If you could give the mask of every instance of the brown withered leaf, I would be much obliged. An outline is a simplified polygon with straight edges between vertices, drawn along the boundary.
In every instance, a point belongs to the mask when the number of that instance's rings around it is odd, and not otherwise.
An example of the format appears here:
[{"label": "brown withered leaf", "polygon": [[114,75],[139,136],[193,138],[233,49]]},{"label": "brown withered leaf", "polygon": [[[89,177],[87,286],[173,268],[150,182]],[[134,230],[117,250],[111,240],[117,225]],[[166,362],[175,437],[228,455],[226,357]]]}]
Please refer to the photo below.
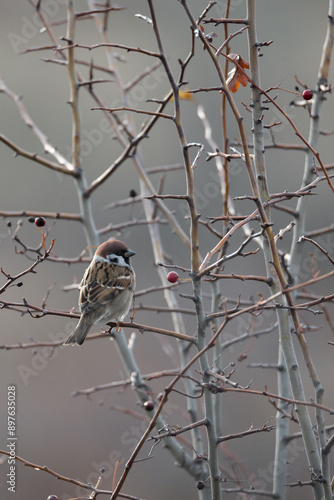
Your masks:
[{"label": "brown withered leaf", "polygon": [[[228,77],[226,82],[229,89],[232,93],[237,92],[240,84],[245,87],[247,86],[248,80],[245,75],[236,64],[228,73]],[[229,58],[236,62],[242,69],[249,68],[249,63],[243,59],[240,55],[236,54],[229,54]]]}]

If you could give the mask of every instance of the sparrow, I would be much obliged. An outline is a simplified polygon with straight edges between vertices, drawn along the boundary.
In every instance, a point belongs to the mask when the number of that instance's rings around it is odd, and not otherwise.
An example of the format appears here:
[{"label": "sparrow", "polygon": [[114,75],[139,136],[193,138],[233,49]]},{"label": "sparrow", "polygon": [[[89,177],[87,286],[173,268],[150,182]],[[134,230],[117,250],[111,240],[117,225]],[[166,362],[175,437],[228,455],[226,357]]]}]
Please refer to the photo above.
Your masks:
[{"label": "sparrow", "polygon": [[130,258],[136,253],[129,249],[126,244],[116,239],[110,239],[102,244],[98,247],[90,264],[86,270],[80,285],[79,305],[81,314],[80,319],[76,327],[64,343],[64,345],[81,345],[84,341],[89,331],[94,324],[101,322],[106,323],[110,321],[122,321],[129,311],[132,302],[136,281],[134,270],[130,263]]}]

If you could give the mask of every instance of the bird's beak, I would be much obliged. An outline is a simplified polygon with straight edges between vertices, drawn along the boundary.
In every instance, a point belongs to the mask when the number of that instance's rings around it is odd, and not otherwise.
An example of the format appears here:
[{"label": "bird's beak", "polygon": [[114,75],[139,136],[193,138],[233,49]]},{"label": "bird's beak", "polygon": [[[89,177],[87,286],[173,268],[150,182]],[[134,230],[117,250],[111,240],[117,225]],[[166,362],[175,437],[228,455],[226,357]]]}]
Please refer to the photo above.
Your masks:
[{"label": "bird's beak", "polygon": [[129,249],[124,253],[126,254],[124,254],[126,258],[129,258],[135,255],[136,253],[133,251]]}]

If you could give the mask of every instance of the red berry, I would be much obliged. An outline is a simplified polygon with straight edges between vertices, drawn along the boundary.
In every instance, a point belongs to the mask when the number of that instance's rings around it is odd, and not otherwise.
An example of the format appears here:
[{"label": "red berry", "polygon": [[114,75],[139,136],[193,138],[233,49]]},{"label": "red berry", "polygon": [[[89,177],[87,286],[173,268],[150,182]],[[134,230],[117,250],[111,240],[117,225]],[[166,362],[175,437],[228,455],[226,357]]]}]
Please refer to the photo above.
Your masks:
[{"label": "red berry", "polygon": [[167,280],[171,283],[176,283],[178,281],[179,277],[177,273],[172,271],[173,272],[169,272],[167,276]]},{"label": "red berry", "polygon": [[144,405],[143,405],[147,412],[148,411],[152,411],[154,408],[154,402],[149,400],[145,402]]},{"label": "red berry", "polygon": [[313,96],[313,95],[312,91],[307,89],[308,90],[304,90],[303,95],[303,99],[306,100],[311,100]]},{"label": "red berry", "polygon": [[58,500],[58,497],[55,495],[52,495],[48,496],[47,500]]},{"label": "red berry", "polygon": [[45,226],[46,222],[44,218],[42,217],[38,217],[36,218],[35,219],[35,224],[37,227],[41,227]]}]

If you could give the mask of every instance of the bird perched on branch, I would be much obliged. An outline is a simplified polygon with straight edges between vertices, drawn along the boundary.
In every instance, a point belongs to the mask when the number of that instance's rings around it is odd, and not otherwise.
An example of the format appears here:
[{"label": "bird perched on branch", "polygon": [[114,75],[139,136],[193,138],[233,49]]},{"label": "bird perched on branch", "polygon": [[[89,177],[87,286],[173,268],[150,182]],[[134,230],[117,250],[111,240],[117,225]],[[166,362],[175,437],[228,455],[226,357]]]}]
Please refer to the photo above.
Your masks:
[{"label": "bird perched on branch", "polygon": [[130,258],[136,253],[129,249],[126,244],[116,239],[110,239],[98,247],[93,258],[91,263],[85,272],[80,285],[79,305],[81,314],[80,319],[75,329],[64,343],[64,345],[81,345],[84,341],[91,327],[96,323],[106,323],[110,321],[122,321],[129,311],[132,301],[136,282],[134,270],[130,263]]}]

